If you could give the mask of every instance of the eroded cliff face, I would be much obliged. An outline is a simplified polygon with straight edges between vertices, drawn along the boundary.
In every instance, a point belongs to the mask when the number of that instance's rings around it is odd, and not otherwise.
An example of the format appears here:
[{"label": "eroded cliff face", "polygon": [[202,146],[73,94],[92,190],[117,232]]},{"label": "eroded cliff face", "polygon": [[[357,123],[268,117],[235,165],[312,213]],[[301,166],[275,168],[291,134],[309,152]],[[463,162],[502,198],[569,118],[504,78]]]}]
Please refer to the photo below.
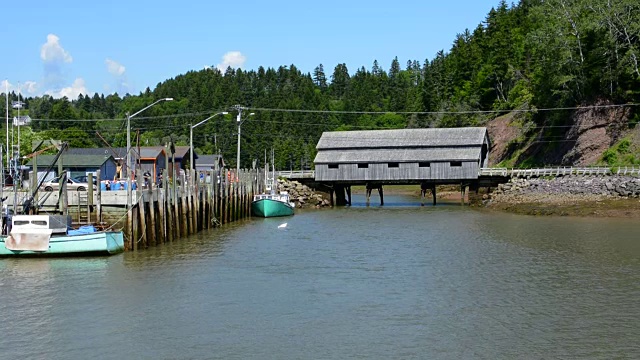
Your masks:
[{"label": "eroded cliff face", "polygon": [[[592,165],[598,162],[606,150],[628,133],[627,127],[630,108],[617,108],[606,108],[584,109],[577,110],[572,116],[572,125],[567,132],[565,138],[566,141],[559,147],[559,151],[551,155],[551,161],[559,162],[562,165],[572,165],[583,166]],[[596,105],[608,105],[602,103]]]},{"label": "eroded cliff face", "polygon": [[[546,128],[536,127],[527,135],[529,141],[517,142],[524,139],[524,129],[521,123],[517,121],[514,114],[507,114],[490,121],[487,126],[492,145],[490,156],[490,164],[494,165],[511,158],[517,153],[519,154],[514,165],[534,157],[537,163],[549,165],[576,166],[587,166],[596,164],[602,157],[603,153],[623,137],[631,132],[635,133],[639,130],[629,130],[627,126],[630,114],[630,107],[602,107],[579,109],[570,114],[571,119],[565,127]],[[640,136],[633,136],[631,141],[640,142]],[[607,103],[598,103],[597,106],[607,106]]]},{"label": "eroded cliff face", "polygon": [[489,166],[495,166],[499,163],[511,157],[512,152],[514,151],[518,144],[514,143],[522,134],[524,130],[522,128],[515,120],[515,114],[511,113],[499,117],[491,121],[487,125],[487,129],[491,143],[491,149],[489,155]]}]

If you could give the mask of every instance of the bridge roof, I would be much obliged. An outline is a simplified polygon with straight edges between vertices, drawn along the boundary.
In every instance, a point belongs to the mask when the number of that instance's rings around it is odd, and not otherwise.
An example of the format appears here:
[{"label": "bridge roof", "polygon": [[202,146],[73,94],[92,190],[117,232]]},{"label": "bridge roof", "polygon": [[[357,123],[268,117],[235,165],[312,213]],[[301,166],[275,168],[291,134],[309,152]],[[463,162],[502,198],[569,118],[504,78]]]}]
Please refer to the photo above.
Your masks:
[{"label": "bridge roof", "polygon": [[399,162],[462,161],[477,161],[480,157],[480,147],[453,147],[451,148],[419,148],[397,149],[374,149],[365,151],[359,150],[325,150],[318,153],[314,161],[316,164],[329,163],[376,163]]},{"label": "bridge roof", "polygon": [[377,130],[355,131],[324,132],[316,147],[319,150],[339,149],[362,148],[395,148],[465,146],[482,146],[487,136],[487,131],[485,127],[468,127],[464,128],[433,128],[411,129]]}]

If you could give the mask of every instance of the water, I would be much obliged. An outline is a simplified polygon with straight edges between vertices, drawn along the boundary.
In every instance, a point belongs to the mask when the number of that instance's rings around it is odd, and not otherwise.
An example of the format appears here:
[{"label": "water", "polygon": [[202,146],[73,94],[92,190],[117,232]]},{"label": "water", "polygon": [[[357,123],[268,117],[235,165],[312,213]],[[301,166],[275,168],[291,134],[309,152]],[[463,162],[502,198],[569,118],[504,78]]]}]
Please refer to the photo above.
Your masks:
[{"label": "water", "polygon": [[[0,259],[0,359],[124,359],[337,359],[358,358],[363,359],[640,358],[640,230],[633,220],[528,217],[471,210],[455,204],[420,207],[417,199],[387,195],[385,207],[366,207],[358,195],[352,208],[300,211],[291,218],[249,220],[157,248],[105,258],[49,259]],[[287,221],[285,231],[277,228]]]}]

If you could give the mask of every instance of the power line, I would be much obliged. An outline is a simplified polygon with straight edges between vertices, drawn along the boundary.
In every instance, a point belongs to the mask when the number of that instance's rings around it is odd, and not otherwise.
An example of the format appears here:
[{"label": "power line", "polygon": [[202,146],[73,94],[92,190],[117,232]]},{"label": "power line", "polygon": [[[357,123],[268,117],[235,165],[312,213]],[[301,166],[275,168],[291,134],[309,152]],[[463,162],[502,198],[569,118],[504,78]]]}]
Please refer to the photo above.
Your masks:
[{"label": "power line", "polygon": [[[474,110],[452,111],[390,111],[326,110],[300,109],[267,108],[253,107],[246,107],[247,110],[270,112],[307,113],[332,114],[349,114],[372,115],[384,115],[388,114],[409,115],[442,115],[495,114],[522,113],[540,112],[601,109],[631,107],[640,106],[640,104],[631,103],[625,104],[617,104],[565,107],[526,109],[496,110]],[[206,111],[176,114],[140,117],[136,117],[135,121],[146,119],[150,120],[155,119],[162,119],[199,116],[200,115],[206,115],[214,112],[214,110]],[[124,121],[124,118],[104,119],[41,119],[35,118],[31,121],[70,122],[86,122],[109,121]]]},{"label": "power line", "polygon": [[247,109],[255,111],[276,112],[307,113],[346,114],[371,114],[369,115],[381,114],[426,115],[468,114],[488,114],[493,113],[495,114],[516,112],[521,113],[549,111],[563,111],[572,110],[595,109],[613,108],[639,106],[640,104],[630,103],[626,104],[594,105],[591,106],[571,107],[544,108],[532,109],[493,110],[477,110],[455,111],[413,111],[405,112],[383,111],[354,111],[332,110],[315,110],[293,109],[264,108],[248,107]]}]

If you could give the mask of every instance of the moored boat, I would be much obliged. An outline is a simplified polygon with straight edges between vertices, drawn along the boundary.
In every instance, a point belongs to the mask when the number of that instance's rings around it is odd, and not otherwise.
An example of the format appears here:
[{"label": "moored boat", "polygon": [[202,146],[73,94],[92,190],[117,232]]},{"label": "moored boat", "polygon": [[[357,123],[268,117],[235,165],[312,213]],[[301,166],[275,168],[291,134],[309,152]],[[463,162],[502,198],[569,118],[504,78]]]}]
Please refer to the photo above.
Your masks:
[{"label": "moored boat", "polygon": [[251,207],[253,215],[259,217],[270,217],[289,216],[294,215],[295,204],[291,202],[288,192],[285,191],[277,192],[277,184],[274,179],[275,167],[270,175],[268,171],[269,166],[266,162],[266,154],[265,157],[265,191],[261,194],[254,195]]},{"label": "moored boat", "polygon": [[0,256],[5,257],[13,256],[17,257],[24,256],[56,256],[89,255],[110,255],[124,252],[123,232],[119,231],[98,231],[92,226],[84,226],[76,230],[68,230],[70,221],[69,216],[51,215],[13,215],[11,219],[11,223],[9,235],[0,235]]},{"label": "moored boat", "polygon": [[294,215],[294,204],[289,201],[289,196],[285,191],[278,194],[261,194],[255,195],[252,204],[252,212],[254,216],[263,217],[268,217],[289,216]]}]

